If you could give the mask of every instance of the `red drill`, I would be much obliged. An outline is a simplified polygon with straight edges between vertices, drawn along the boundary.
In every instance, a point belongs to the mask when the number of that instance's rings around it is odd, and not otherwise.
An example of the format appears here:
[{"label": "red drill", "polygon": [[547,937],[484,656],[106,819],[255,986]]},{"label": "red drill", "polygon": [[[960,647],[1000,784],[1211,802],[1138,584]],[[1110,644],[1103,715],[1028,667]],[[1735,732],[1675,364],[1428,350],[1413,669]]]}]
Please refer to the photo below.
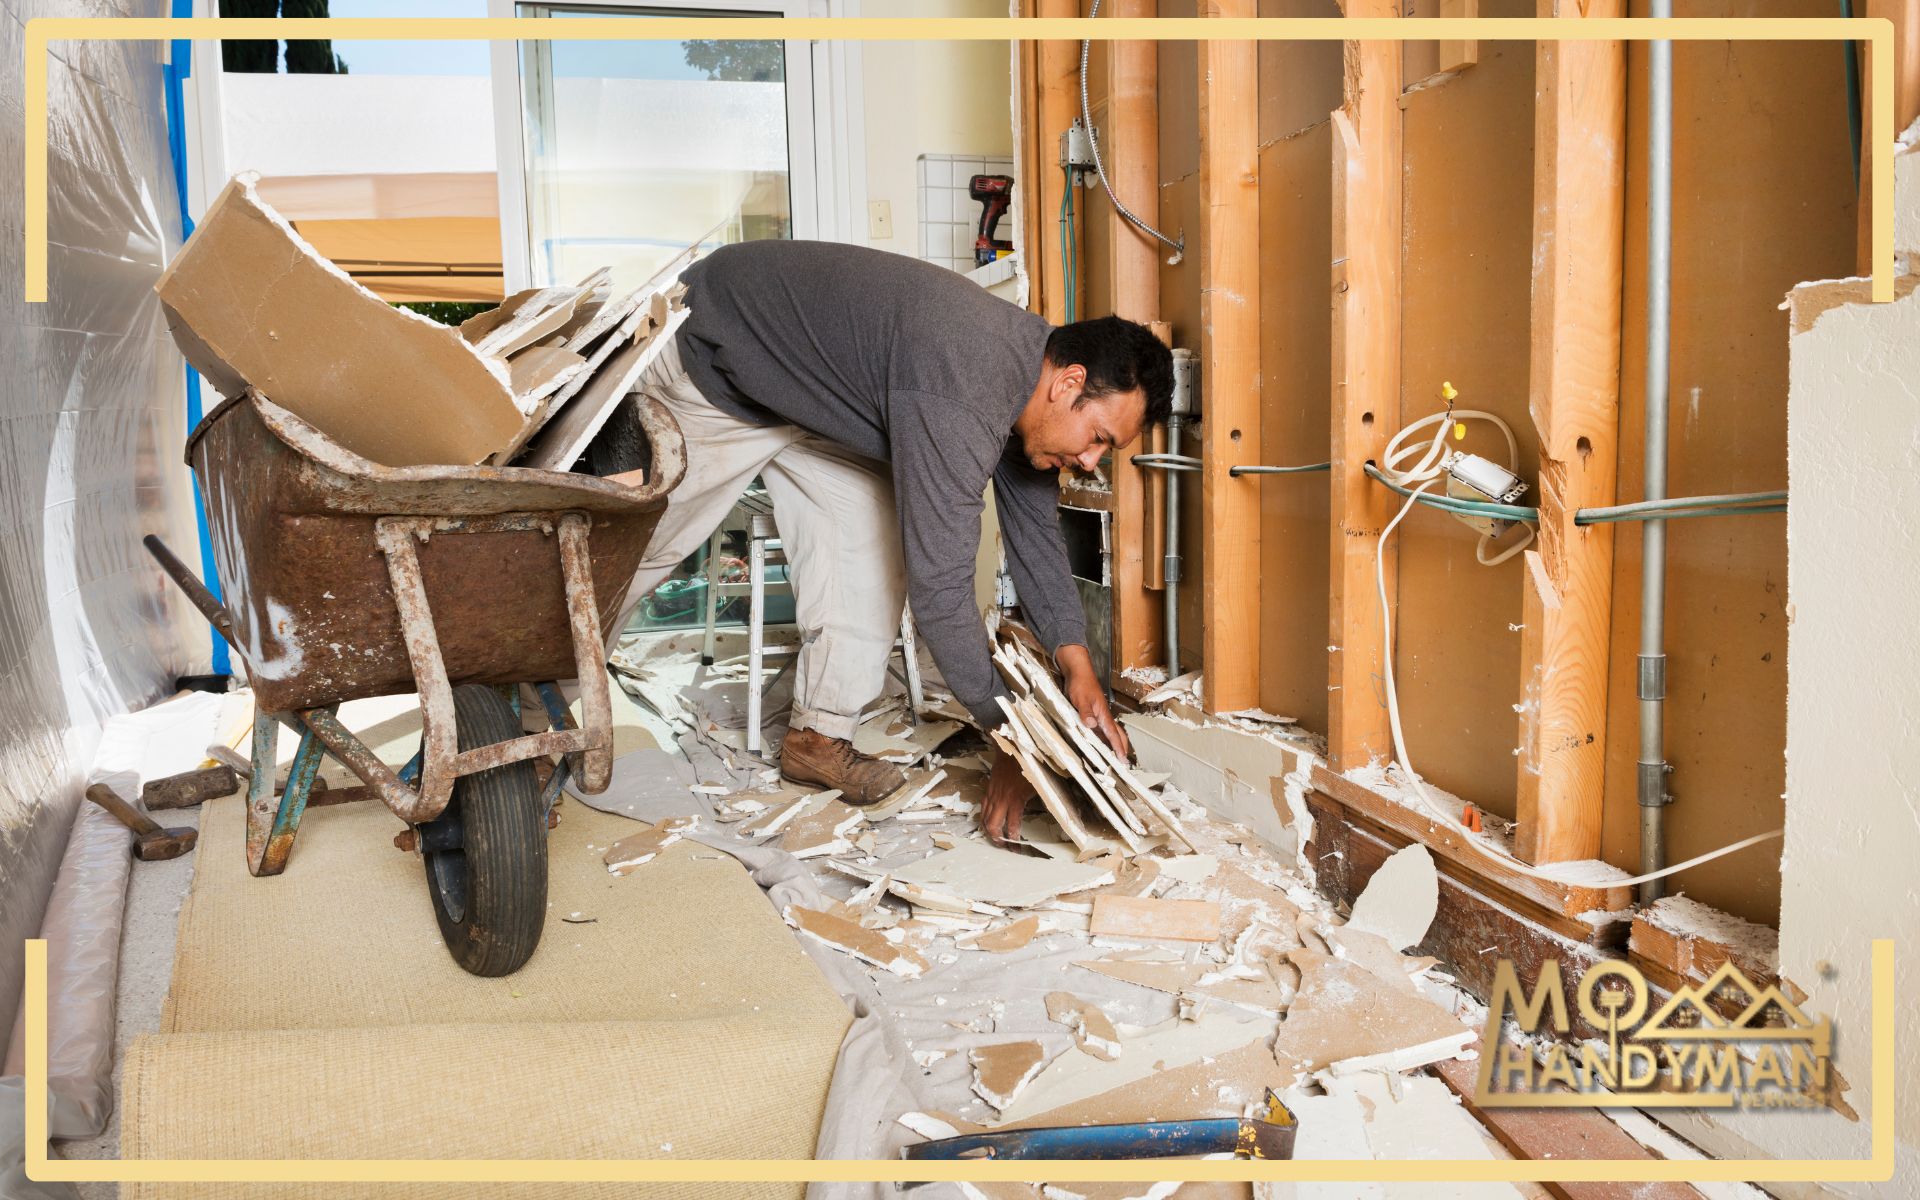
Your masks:
[{"label": "red drill", "polygon": [[973,175],[969,182],[969,194],[971,199],[982,203],[983,207],[974,249],[976,266],[991,264],[1003,252],[1009,252],[1013,249],[1011,241],[996,239],[994,235],[999,221],[1009,208],[1014,180],[1008,175]]}]

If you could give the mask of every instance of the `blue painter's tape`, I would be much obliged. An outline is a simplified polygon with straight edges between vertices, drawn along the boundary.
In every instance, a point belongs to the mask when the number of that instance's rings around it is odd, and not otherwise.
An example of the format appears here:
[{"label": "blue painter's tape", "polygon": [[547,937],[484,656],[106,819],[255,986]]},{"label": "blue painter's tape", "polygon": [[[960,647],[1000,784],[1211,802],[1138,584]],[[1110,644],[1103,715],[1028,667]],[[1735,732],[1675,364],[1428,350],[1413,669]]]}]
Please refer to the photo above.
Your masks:
[{"label": "blue painter's tape", "polygon": [[[162,76],[171,166],[176,186],[183,243],[194,229],[188,206],[186,135],[184,116],[184,80],[191,75],[191,41],[175,38],[170,45],[171,54]],[[205,508],[197,486],[193,490],[202,577],[216,599],[222,594]],[[203,415],[200,375],[188,364],[185,369],[187,425],[190,432],[198,426]],[[212,669],[217,674],[231,674],[232,665],[228,645],[215,629],[209,625]],[[175,18],[192,17],[192,0],[173,0],[171,14]]]}]

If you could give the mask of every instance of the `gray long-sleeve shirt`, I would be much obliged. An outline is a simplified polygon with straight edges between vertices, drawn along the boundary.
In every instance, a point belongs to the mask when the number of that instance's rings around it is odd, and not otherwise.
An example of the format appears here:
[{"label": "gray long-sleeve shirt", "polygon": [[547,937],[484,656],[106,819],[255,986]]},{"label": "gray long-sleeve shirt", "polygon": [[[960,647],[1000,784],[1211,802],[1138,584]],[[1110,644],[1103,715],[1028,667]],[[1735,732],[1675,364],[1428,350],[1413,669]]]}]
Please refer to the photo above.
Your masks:
[{"label": "gray long-sleeve shirt", "polygon": [[680,355],[693,383],[717,408],[750,421],[792,423],[891,467],[915,623],[948,685],[985,728],[1004,719],[994,698],[1004,693],[974,601],[974,570],[985,486],[992,480],[1009,565],[1025,614],[1049,648],[1086,643],[1085,620],[1069,570],[1057,514],[1057,475],[1031,466],[1011,430],[1038,380],[1051,324],[948,270],[893,253],[834,243],[768,240],[727,245],[686,270],[688,318],[679,335]]}]

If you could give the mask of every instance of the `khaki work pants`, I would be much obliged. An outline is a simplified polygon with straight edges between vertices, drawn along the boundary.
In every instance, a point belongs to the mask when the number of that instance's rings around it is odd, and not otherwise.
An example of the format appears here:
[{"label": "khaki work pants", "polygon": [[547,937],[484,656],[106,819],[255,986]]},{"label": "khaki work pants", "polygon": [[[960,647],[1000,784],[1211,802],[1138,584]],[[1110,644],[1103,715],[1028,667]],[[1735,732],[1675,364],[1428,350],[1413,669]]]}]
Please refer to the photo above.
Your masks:
[{"label": "khaki work pants", "polygon": [[676,419],[686,440],[688,471],[670,498],[626,596],[629,613],[696,548],[705,543],[756,475],[762,479],[771,500],[787,560],[801,638],[790,727],[851,740],[863,707],[880,693],[905,604],[905,572],[892,483],[880,465],[794,425],[759,425],[724,413],[702,396],[682,366],[676,339],[666,345],[635,388],[664,405]]}]

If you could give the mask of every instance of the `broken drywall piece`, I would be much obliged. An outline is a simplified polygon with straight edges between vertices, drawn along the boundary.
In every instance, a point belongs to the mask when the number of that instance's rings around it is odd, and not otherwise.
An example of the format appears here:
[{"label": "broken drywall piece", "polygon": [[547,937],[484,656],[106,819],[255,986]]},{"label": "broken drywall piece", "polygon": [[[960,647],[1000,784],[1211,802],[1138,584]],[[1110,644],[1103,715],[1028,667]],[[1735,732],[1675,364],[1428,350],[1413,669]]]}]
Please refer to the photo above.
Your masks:
[{"label": "broken drywall piece", "polygon": [[1207,942],[1216,941],[1220,936],[1220,905],[1212,900],[1160,900],[1114,895],[1099,895],[1094,898],[1090,926],[1092,935]]},{"label": "broken drywall piece", "polygon": [[455,330],[384,302],[324,258],[256,194],[257,174],[237,175],[207,209],[195,231],[155,286],[182,354],[224,395],[239,395],[250,385],[351,452],[384,466],[474,465],[513,439],[523,419],[510,394],[508,369],[478,353]]},{"label": "broken drywall piece", "polygon": [[781,914],[786,923],[801,933],[844,953],[905,978],[913,978],[925,972],[930,964],[911,948],[891,942],[885,935],[830,913],[788,904]]},{"label": "broken drywall piece", "polygon": [[1333,951],[1338,957],[1360,965],[1397,990],[1415,994],[1420,992],[1413,979],[1437,961],[1431,958],[1410,958],[1397,951],[1382,936],[1349,926],[1334,928],[1329,935]]},{"label": "broken drywall piece", "polygon": [[620,876],[628,874],[656,858],[660,852],[680,840],[697,823],[694,817],[671,817],[661,821],[648,830],[623,838],[611,846],[603,856],[603,861],[610,873]]},{"label": "broken drywall piece", "polygon": [[1120,854],[1112,854],[1089,860],[1088,865],[1111,870],[1114,876],[1113,882],[1088,893],[1089,899],[1103,895],[1143,898],[1151,895],[1161,882],[1161,860],[1144,857],[1127,858]]},{"label": "broken drywall piece", "polygon": [[1380,935],[1396,950],[1404,950],[1422,941],[1438,910],[1438,874],[1430,852],[1418,843],[1405,846],[1387,858],[1375,872],[1353,904],[1347,926]]},{"label": "broken drywall piece", "polygon": [[946,771],[911,768],[903,772],[905,779],[901,786],[879,803],[867,806],[863,810],[870,821],[879,822],[916,805],[929,795],[933,788],[946,779]]},{"label": "broken drywall piece", "polygon": [[1017,1097],[1040,1072],[1045,1064],[1044,1048],[1036,1041],[1022,1041],[975,1048],[968,1053],[974,1069],[973,1091],[1002,1113],[1011,1106]]},{"label": "broken drywall piece", "polygon": [[[1397,1162],[1438,1159],[1494,1160],[1495,1156],[1480,1125],[1440,1079],[1419,1075],[1392,1079],[1373,1072],[1349,1078],[1321,1080],[1329,1097],[1353,1096],[1363,1117],[1362,1129],[1369,1156],[1377,1162]],[[1423,1184],[1420,1195],[1438,1200],[1494,1200],[1522,1195],[1511,1183],[1456,1182]]]},{"label": "broken drywall piece", "polygon": [[[565,470],[573,466],[650,364],[658,357],[688,315],[685,308],[675,310],[649,336],[624,346],[595,371],[586,386],[557,412],[527,444],[515,465],[552,470]],[[664,303],[664,298],[655,293],[650,302],[649,314]]]},{"label": "broken drywall piece", "polygon": [[951,1123],[926,1113],[915,1111],[901,1114],[896,1120],[900,1125],[926,1140],[938,1140],[958,1136],[958,1129]]},{"label": "broken drywall piece", "polygon": [[788,824],[808,812],[838,798],[841,793],[837,791],[801,795],[790,801],[780,805],[741,826],[739,830],[740,836],[758,840],[763,840],[783,831]]},{"label": "broken drywall piece", "polygon": [[1289,725],[1297,723],[1297,717],[1277,715],[1258,707],[1220,713],[1222,717],[1264,724]]},{"label": "broken drywall piece", "polygon": [[1118,1057],[1122,1049],[1115,1025],[1104,1011],[1095,1004],[1069,992],[1056,991],[1048,993],[1045,1002],[1049,1019],[1069,1027],[1079,1049],[1097,1058],[1110,1061]]},{"label": "broken drywall piece", "polygon": [[510,387],[517,407],[530,418],[542,409],[542,402],[568,382],[586,371],[588,362],[579,355],[559,347],[535,346],[523,350],[509,361]]},{"label": "broken drywall piece", "polygon": [[1195,671],[1183,674],[1151,690],[1141,697],[1140,703],[1144,706],[1162,703],[1175,698],[1199,694],[1203,672]]},{"label": "broken drywall piece", "polygon": [[1257,922],[1279,928],[1292,929],[1302,912],[1280,889],[1257,880],[1232,863],[1220,864],[1213,876],[1203,886],[1203,893],[1220,903],[1222,910],[1222,930],[1225,941],[1236,942],[1250,924]]},{"label": "broken drywall piece", "polygon": [[1030,944],[1040,930],[1040,916],[1030,915],[1020,919],[990,928],[981,932],[956,938],[956,945],[963,948],[1002,953],[1021,949]]},{"label": "broken drywall piece", "polygon": [[1291,996],[1264,973],[1255,973],[1253,977],[1208,979],[1214,973],[1208,965],[1179,962],[1132,961],[1108,958],[1077,962],[1075,965],[1115,979],[1193,1000],[1213,1000],[1255,1013],[1277,1016],[1285,1011]]},{"label": "broken drywall piece", "polygon": [[1052,720],[1031,696],[1010,704],[1002,697],[1001,705],[1011,718],[1023,724],[1035,744],[1055,769],[1067,777],[1134,854],[1143,849],[1138,838],[1146,833],[1144,826],[1112,789],[1102,786],[1089,770],[1084,748],[1070,734],[1064,735],[1057,717]]},{"label": "broken drywall piece", "polygon": [[1036,790],[1045,809],[1068,839],[1084,854],[1099,853],[1093,835],[1080,819],[1072,802],[1061,785],[1061,779],[1038,760],[1037,751],[1030,749],[1030,737],[1018,721],[1010,719],[999,728],[990,731],[989,735],[1001,752],[1012,756],[1020,767],[1023,775]]},{"label": "broken drywall piece", "polygon": [[535,435],[581,391],[597,378],[601,368],[611,356],[631,343],[649,318],[644,308],[635,308],[622,322],[590,348],[570,346],[565,347],[577,353],[586,352],[585,368],[571,377],[542,405],[535,407],[512,442],[491,458],[496,465],[510,462]]},{"label": "broken drywall piece", "polygon": [[1212,877],[1219,866],[1218,858],[1210,854],[1177,855],[1157,862],[1160,873],[1184,883],[1197,885]]},{"label": "broken drywall piece", "polygon": [[[1170,1059],[1148,1060],[1149,1073],[1132,1075],[1106,1091],[1079,1097],[1046,1111],[1029,1111],[1023,1100],[1019,1117],[998,1127],[1036,1128],[1098,1123],[1124,1123],[1243,1116],[1271,1087],[1278,1088],[1283,1081],[1259,1025],[1242,1025],[1238,1044],[1192,1057],[1183,1052]],[[1115,1067],[1138,1064],[1141,1050],[1148,1044],[1123,1037],[1123,1058]],[[1189,1025],[1215,1021],[1214,1014],[1204,1014]],[[1101,1065],[1083,1055],[1062,1055]]]},{"label": "broken drywall piece", "polygon": [[910,726],[896,732],[893,720],[866,720],[857,727],[853,741],[857,752],[905,766],[919,763],[932,751],[961,728],[960,723],[953,721],[922,721],[916,726]]},{"label": "broken drywall piece", "polygon": [[566,338],[562,344],[568,349],[584,354],[605,336],[626,321],[642,304],[644,296],[637,291],[597,305],[584,305],[562,331]]},{"label": "broken drywall piece", "polygon": [[[1366,1161],[1374,1157],[1366,1135],[1366,1113],[1354,1091],[1347,1089],[1323,1093],[1296,1086],[1283,1091],[1282,1100],[1297,1121],[1294,1159],[1318,1161]],[[1306,1181],[1282,1186],[1278,1194],[1288,1200],[1387,1200],[1386,1184],[1375,1182],[1330,1182]]]},{"label": "broken drywall piece", "polygon": [[1113,880],[1112,872],[1063,860],[1019,854],[973,840],[966,840],[893,872],[896,882],[923,887],[972,902],[1019,908],[1029,907],[1059,896],[1099,886]]},{"label": "broken drywall piece", "polygon": [[847,835],[864,820],[863,813],[831,795],[820,793],[828,797],[822,802],[818,796],[811,798],[801,813],[787,822],[782,832],[780,847],[797,858],[807,858],[850,850],[854,847]]},{"label": "broken drywall piece", "polygon": [[517,292],[494,309],[476,316],[461,325],[460,334],[482,354],[505,358],[541,341],[557,331],[571,319],[585,292],[579,288],[554,286]]},{"label": "broken drywall piece", "polygon": [[1302,949],[1288,956],[1301,973],[1301,982],[1274,1043],[1276,1062],[1300,1075],[1322,1070],[1342,1072],[1377,1068],[1403,1070],[1457,1056],[1476,1035],[1450,1012],[1420,995],[1408,995],[1360,965]]},{"label": "broken drywall piece", "polygon": [[[1232,1016],[1210,1014],[1196,1021],[1185,1022],[1174,1019],[1150,1028],[1118,1027],[1122,1052],[1113,1061],[1082,1054],[1063,1054],[1051,1061],[1014,1103],[1001,1108],[1002,1124],[1017,1122],[1144,1080],[1156,1074],[1227,1053],[1257,1040],[1264,1049],[1273,1024],[1259,1020],[1243,1024]],[[1169,1119],[1193,1115],[1183,1111],[1161,1114]]]}]

